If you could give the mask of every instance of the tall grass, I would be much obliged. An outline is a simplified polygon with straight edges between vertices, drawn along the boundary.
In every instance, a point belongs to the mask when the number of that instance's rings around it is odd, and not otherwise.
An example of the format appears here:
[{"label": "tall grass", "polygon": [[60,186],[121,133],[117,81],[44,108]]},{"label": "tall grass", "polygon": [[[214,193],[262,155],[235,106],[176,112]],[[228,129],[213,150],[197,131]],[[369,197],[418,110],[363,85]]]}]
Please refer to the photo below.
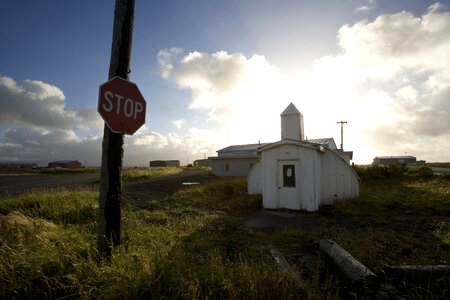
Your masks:
[{"label": "tall grass", "polygon": [[64,174],[73,174],[92,173],[96,173],[100,172],[100,168],[96,167],[92,168],[41,168],[36,171],[39,174],[49,174],[53,175]]},{"label": "tall grass", "polygon": [[385,165],[367,165],[363,166],[355,165],[353,167],[358,174],[362,179],[385,179],[396,178],[413,177],[416,179],[427,179],[435,177],[433,170],[427,166],[418,164],[409,166],[404,163],[390,163]]},{"label": "tall grass", "polygon": [[[77,191],[43,192],[0,199],[0,298],[179,298],[220,298],[235,299],[288,298],[339,299],[341,286],[335,275],[329,274],[320,277],[303,273],[300,282],[275,267],[266,249],[276,247],[284,253],[317,253],[317,242],[325,236],[334,239],[364,264],[379,274],[384,266],[391,264],[437,264],[448,263],[450,222],[450,181],[445,177],[419,178],[409,176],[402,178],[380,179],[366,179],[361,182],[359,199],[339,201],[333,206],[314,213],[298,212],[299,224],[276,231],[258,231],[241,227],[246,215],[261,211],[261,197],[247,195],[245,179],[233,179],[187,188],[163,199],[150,201],[147,209],[138,210],[124,206],[122,220],[122,244],[113,249],[111,261],[102,260],[96,250],[97,192],[87,190]],[[389,298],[405,295],[391,286],[384,286],[376,296]],[[416,290],[407,292],[409,297],[432,297],[436,294]],[[449,288],[443,282],[442,291]]]},{"label": "tall grass", "polygon": [[95,167],[93,168],[47,168],[29,169],[25,169],[5,168],[0,170],[0,176],[27,176],[45,174],[53,175],[70,174],[99,173],[101,168]]},{"label": "tall grass", "polygon": [[172,175],[180,173],[184,170],[183,169],[178,167],[161,167],[159,168],[147,168],[133,169],[125,170],[122,175],[122,177],[123,181],[127,181],[147,179],[151,178],[169,176],[167,175]]},{"label": "tall grass", "polygon": [[[294,297],[301,289],[298,282],[280,272],[266,254],[263,247],[250,243],[248,233],[240,227],[241,217],[226,214],[234,208],[243,211],[255,210],[259,204],[257,197],[246,198],[246,184],[238,180],[187,189],[167,198],[152,209],[132,210],[125,208],[123,212],[123,243],[114,249],[111,262],[101,260],[95,248],[96,232],[97,193],[88,191],[30,194],[0,200],[1,243],[0,250],[0,297],[5,298],[142,298],[241,298]],[[230,196],[230,186],[233,191]]]}]

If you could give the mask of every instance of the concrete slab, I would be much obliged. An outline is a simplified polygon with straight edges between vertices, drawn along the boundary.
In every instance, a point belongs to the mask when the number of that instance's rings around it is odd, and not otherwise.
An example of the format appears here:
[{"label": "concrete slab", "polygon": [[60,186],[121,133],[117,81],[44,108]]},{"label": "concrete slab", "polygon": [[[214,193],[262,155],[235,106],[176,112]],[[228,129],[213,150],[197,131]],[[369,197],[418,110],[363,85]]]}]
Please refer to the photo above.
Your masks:
[{"label": "concrete slab", "polygon": [[244,227],[248,228],[269,230],[273,230],[280,229],[287,226],[293,225],[297,223],[300,217],[298,214],[289,213],[285,212],[271,211],[265,211],[257,215],[251,216],[243,223]]}]

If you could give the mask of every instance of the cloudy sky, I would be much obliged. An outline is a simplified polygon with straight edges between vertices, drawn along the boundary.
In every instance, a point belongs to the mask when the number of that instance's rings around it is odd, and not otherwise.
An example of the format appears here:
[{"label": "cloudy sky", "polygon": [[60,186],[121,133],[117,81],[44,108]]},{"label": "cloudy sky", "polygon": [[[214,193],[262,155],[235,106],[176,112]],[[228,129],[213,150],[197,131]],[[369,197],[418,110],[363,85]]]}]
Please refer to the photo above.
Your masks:
[{"label": "cloudy sky", "polygon": [[[146,124],[134,136],[126,136],[124,166],[143,166],[156,159],[179,159],[183,165],[195,159],[216,155],[216,151],[228,145],[276,141],[280,139],[280,114],[291,101],[304,114],[305,135],[309,138],[333,137],[340,145],[340,128],[336,121],[349,121],[344,127],[344,149],[354,151],[354,163],[370,163],[376,155],[412,155],[428,161],[450,161],[450,5],[450,1],[400,0],[332,0],[326,1],[276,0],[136,0],[130,80],[137,83],[147,102]],[[107,80],[112,36],[114,1],[0,0],[0,161],[36,161],[43,166],[50,160],[75,159],[93,165],[100,165],[103,121],[96,112],[99,85]]]}]

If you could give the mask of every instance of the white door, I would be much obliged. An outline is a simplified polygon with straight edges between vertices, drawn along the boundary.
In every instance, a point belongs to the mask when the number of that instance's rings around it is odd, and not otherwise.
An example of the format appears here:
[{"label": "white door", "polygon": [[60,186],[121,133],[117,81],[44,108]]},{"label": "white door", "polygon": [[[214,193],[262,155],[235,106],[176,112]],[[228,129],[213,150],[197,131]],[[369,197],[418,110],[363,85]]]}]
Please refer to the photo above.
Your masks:
[{"label": "white door", "polygon": [[278,197],[279,208],[296,209],[296,210],[300,209],[300,190],[299,165],[298,160],[285,160],[281,161],[278,161],[277,179]]}]

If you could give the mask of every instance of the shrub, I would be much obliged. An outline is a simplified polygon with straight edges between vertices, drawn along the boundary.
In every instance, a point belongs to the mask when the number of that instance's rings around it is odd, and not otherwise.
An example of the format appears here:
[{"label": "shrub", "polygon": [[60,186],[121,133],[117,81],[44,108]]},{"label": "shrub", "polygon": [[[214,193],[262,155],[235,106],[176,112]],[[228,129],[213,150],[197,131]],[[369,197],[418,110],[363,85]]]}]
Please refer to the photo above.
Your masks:
[{"label": "shrub", "polygon": [[376,179],[399,178],[403,177],[407,172],[408,169],[405,163],[391,163],[383,166],[377,165],[372,165],[365,167],[357,166],[353,166],[355,170],[360,177],[361,178]]},{"label": "shrub", "polygon": [[416,177],[421,178],[428,179],[434,177],[434,171],[430,168],[425,166],[422,166],[418,167],[409,169],[408,173]]},{"label": "shrub", "polygon": [[384,177],[387,178],[399,178],[404,176],[407,171],[407,165],[404,163],[390,163],[386,165],[383,167],[385,175]]}]

